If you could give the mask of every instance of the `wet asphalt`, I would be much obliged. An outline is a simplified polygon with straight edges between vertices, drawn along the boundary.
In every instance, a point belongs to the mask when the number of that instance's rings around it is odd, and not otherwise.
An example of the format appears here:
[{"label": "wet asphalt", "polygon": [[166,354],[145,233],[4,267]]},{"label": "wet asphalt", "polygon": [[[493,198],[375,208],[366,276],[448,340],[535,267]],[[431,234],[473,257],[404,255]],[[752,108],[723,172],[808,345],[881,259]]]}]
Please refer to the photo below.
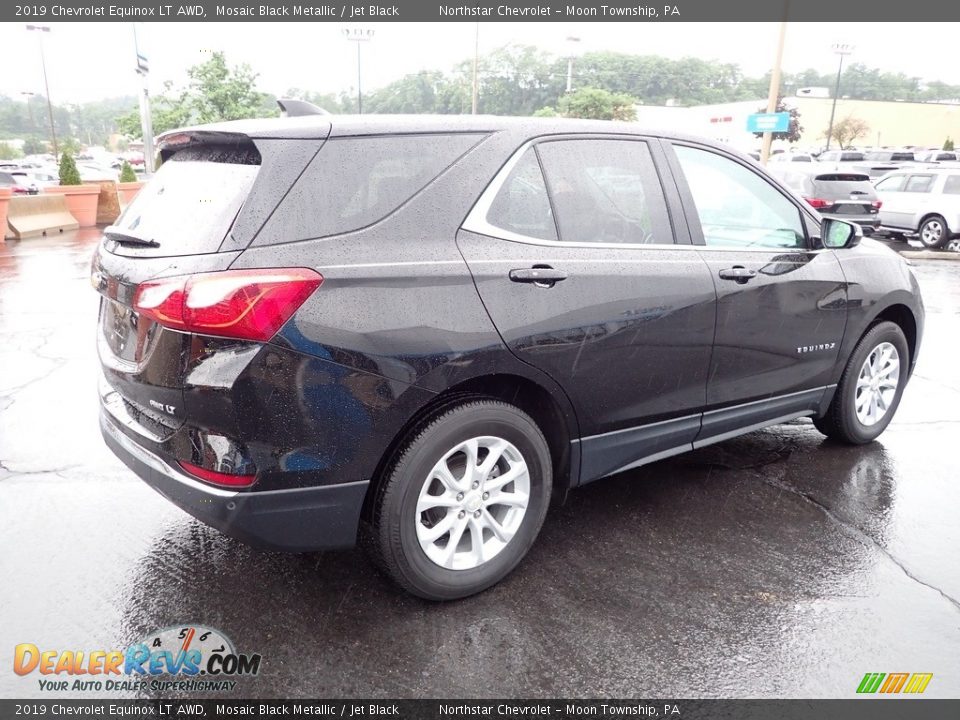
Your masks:
[{"label": "wet asphalt", "polygon": [[0,244],[0,697],[41,697],[36,674],[20,678],[11,671],[14,644],[30,641],[44,649],[121,649],[154,629],[197,623],[223,630],[242,652],[262,654],[261,672],[226,697],[851,697],[865,672],[933,672],[926,697],[960,696],[960,291],[960,262],[916,261],[928,314],[920,361],[896,419],[877,443],[853,449],[823,440],[807,419],[765,430],[602,481],[573,493],[565,507],[552,511],[535,547],[512,577],[480,596],[450,604],[432,604],[404,595],[376,572],[359,550],[303,555],[261,554],[200,524],[145,486],[104,448],[97,425],[95,326],[97,299],[88,282],[89,259],[97,232]]}]

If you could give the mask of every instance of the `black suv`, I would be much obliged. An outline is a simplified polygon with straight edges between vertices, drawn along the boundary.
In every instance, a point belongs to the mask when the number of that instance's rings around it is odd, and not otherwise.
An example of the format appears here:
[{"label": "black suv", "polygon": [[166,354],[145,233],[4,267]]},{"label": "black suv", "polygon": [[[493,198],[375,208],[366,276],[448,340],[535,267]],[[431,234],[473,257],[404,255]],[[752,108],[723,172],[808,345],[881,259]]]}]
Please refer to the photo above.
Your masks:
[{"label": "black suv", "polygon": [[363,536],[385,571],[410,592],[435,600],[461,597],[491,586],[516,567],[538,534],[550,501],[585,483],[762,427],[809,415],[825,434],[849,443],[869,443],[889,424],[914,365],[922,334],[923,310],[916,279],[903,259],[840,220],[826,220],[747,158],[710,142],[606,122],[465,117],[310,117],[225,123],[175,131],[159,139],[164,165],[101,241],[91,275],[102,298],[97,336],[103,373],[101,425],[106,442],[142,479],[195,517],[256,546],[293,552],[350,545]]}]

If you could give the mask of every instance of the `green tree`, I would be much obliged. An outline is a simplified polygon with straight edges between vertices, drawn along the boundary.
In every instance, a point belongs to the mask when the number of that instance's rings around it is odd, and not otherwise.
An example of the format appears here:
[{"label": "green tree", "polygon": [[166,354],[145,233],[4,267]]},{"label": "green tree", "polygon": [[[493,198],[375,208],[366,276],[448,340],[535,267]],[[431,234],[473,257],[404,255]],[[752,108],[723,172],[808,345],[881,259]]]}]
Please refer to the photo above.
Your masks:
[{"label": "green tree", "polygon": [[60,185],[65,186],[78,185],[83,184],[76,164],[72,156],[65,151],[61,157],[59,165],[59,177]]},{"label": "green tree", "polygon": [[126,183],[137,181],[137,177],[130,163],[124,160],[122,164],[119,178],[119,182]]},{"label": "green tree", "polygon": [[80,153],[82,148],[81,144],[75,137],[65,137],[58,140],[59,150],[62,152],[74,156]]},{"label": "green tree", "polygon": [[46,142],[35,137],[29,137],[24,140],[23,151],[25,155],[31,155],[42,154],[48,152],[48,146]]},{"label": "green tree", "polygon": [[203,123],[248,118],[262,116],[265,94],[256,90],[255,85],[258,74],[253,72],[249,66],[245,64],[229,68],[223,52],[213,52],[207,62],[188,68],[188,74],[190,81],[187,97],[193,121]]},{"label": "green tree", "polygon": [[446,105],[445,94],[452,82],[439,71],[423,71],[415,74],[407,75],[372,93],[364,100],[364,110],[376,113],[434,113],[450,111]]},{"label": "green tree", "polygon": [[561,114],[566,117],[598,119],[605,120],[625,120],[629,121],[636,120],[635,99],[623,93],[615,93],[599,88],[581,88],[562,97],[559,102],[558,108]]},{"label": "green tree", "polygon": [[[565,70],[560,74],[558,60],[534,46],[524,45],[508,45],[481,57],[478,66],[479,90],[479,113],[499,115],[530,115],[538,109],[547,105],[555,104],[565,85]],[[461,88],[463,97],[468,98],[472,85],[472,61],[465,61],[456,68],[450,81]],[[468,99],[466,110],[471,107]]]},{"label": "green tree", "polygon": [[954,141],[948,136],[945,141],[942,149],[946,151],[954,151]]},{"label": "green tree", "polygon": [[[800,124],[799,117],[799,111],[793,107],[789,107],[785,105],[781,95],[777,101],[775,112],[779,113],[788,112],[790,116],[789,126],[787,132],[777,132],[772,134],[773,140],[783,140],[793,143],[798,142],[801,138],[803,128]],[[766,106],[756,109],[758,113],[766,113]],[[759,138],[763,138],[763,133],[754,133],[755,137]]]},{"label": "green tree", "polygon": [[533,117],[558,117],[559,114],[554,107],[550,106],[546,106],[541,108],[533,113]]},{"label": "green tree", "polygon": [[311,103],[333,114],[350,113],[356,112],[356,95],[344,92],[336,93],[324,93],[302,90],[298,88],[290,88],[282,95],[285,97],[303,100]]},{"label": "green tree", "polygon": [[23,156],[23,152],[18,147],[11,143],[0,141],[0,159],[9,159],[7,160],[17,159]]},{"label": "green tree", "polygon": [[[851,115],[835,123],[830,134],[830,138],[837,141],[841,149],[849,148],[855,140],[866,135],[870,129],[868,123],[860,118]],[[824,137],[827,137],[827,132],[824,132]]]},{"label": "green tree", "polygon": [[[255,85],[258,75],[246,64],[229,68],[223,52],[213,52],[208,61],[188,68],[189,82],[187,88],[179,92],[175,92],[171,83],[166,83],[164,93],[151,99],[151,110],[153,130],[156,134],[194,123],[207,123],[256,117],[276,116],[279,110],[271,107],[272,99],[267,94],[257,91]],[[120,132],[130,137],[139,137],[141,133],[140,111],[133,109],[118,118],[116,122]]]}]

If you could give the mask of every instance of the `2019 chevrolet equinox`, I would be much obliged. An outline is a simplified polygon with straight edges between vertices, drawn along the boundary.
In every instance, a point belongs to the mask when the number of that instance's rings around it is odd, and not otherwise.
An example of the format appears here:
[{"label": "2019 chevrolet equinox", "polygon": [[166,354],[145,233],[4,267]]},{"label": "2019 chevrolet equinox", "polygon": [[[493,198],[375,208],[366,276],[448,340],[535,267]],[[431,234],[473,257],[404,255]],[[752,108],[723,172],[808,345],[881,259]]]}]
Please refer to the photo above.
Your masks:
[{"label": "2019 chevrolet equinox", "polygon": [[890,423],[916,361],[924,317],[917,281],[905,261],[840,220],[825,220],[748,158],[708,141],[608,122],[480,117],[309,116],[241,121],[171,131],[158,140],[163,166],[100,242],[91,278],[100,295],[101,427],[108,446],[149,485],[203,522],[259,547],[292,551],[348,546],[363,537],[382,567],[402,588],[425,598],[450,600],[483,590],[506,576],[532,547],[551,501],[585,483],[765,426],[808,415],[827,436],[849,443],[869,443]]}]

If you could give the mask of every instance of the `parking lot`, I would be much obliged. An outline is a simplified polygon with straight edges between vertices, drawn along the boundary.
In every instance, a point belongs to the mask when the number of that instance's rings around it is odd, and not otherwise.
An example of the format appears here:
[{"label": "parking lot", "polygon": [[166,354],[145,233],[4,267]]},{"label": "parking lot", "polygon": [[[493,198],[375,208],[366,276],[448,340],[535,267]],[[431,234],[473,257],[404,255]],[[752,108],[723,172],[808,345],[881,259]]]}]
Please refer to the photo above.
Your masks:
[{"label": "parking lot", "polygon": [[[145,486],[104,448],[97,424],[95,325],[97,298],[88,281],[89,258],[98,235],[96,229],[58,237],[0,244],[0,540],[0,663],[9,669],[15,643],[62,649],[120,649],[153,630],[186,623],[220,628],[244,651],[263,655],[259,676],[241,679],[235,697],[601,697],[849,697],[866,672],[933,672],[926,696],[955,698],[960,691],[960,487],[957,454],[960,426],[960,262],[915,260],[928,311],[920,362],[893,423],[879,441],[861,448],[831,444],[806,419],[755,433],[593,484],[572,494],[568,503],[548,516],[541,538],[516,573],[480,596],[440,606],[404,595],[375,571],[360,550],[303,555],[261,554],[202,525]],[[0,694],[9,697],[42,697],[36,678],[0,673]]]}]

